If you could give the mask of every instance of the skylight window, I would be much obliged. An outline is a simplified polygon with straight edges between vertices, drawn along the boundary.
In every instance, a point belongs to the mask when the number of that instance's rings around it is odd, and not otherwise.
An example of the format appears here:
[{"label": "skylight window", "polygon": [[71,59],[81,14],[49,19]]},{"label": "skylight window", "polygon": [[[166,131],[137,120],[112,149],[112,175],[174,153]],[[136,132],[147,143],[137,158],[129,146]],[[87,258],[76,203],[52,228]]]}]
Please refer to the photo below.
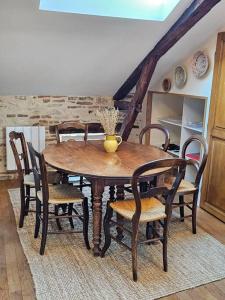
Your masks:
[{"label": "skylight window", "polygon": [[180,0],[40,0],[40,9],[49,11],[64,12],[81,14],[103,16],[115,17],[146,20],[164,21],[173,10]]}]

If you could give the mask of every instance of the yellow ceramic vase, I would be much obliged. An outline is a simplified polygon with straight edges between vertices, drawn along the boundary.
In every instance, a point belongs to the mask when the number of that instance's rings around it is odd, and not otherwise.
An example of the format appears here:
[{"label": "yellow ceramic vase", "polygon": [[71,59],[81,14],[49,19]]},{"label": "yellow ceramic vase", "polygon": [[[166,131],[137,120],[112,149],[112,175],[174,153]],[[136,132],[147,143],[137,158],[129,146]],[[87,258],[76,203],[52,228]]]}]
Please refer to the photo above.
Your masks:
[{"label": "yellow ceramic vase", "polygon": [[116,151],[118,147],[122,142],[122,140],[121,136],[111,135],[106,135],[104,143],[104,147],[105,151],[109,153],[113,153],[116,152]]}]

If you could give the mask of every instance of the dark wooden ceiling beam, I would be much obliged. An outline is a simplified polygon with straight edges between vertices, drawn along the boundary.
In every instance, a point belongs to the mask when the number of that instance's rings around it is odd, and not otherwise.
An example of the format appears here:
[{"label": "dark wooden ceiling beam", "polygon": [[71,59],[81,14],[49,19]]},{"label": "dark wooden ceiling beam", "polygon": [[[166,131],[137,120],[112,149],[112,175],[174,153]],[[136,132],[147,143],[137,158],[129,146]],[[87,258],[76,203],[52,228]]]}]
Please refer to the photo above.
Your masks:
[{"label": "dark wooden ceiling beam", "polygon": [[133,72],[116,93],[113,97],[116,100],[120,100],[127,96],[127,95],[131,90],[137,83],[141,75],[143,69],[145,65],[153,57],[158,57],[158,60],[173,46],[175,45],[177,41],[181,39],[185,34],[187,32],[203,17],[218,3],[222,0],[194,0],[188,8],[184,12],[181,16],[176,22],[148,54],[136,68]]},{"label": "dark wooden ceiling beam", "polygon": [[158,57],[156,57],[152,56],[145,65],[141,73],[141,74],[140,78],[136,87],[136,91],[130,103],[125,119],[124,119],[121,127],[120,132],[121,135],[123,140],[127,140],[132,129],[135,121],[138,114],[141,110],[142,103],[149,85],[149,83],[154,72],[156,65],[157,65]]}]

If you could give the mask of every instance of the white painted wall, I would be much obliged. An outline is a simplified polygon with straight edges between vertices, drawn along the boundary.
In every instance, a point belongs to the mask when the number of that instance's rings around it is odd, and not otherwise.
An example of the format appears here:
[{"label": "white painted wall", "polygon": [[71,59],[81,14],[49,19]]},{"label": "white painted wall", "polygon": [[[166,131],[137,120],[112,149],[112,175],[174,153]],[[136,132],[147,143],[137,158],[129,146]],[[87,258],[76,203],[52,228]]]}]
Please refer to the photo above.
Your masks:
[{"label": "white painted wall", "polygon": [[[175,11],[163,22],[139,21],[135,20],[79,15],[38,11],[39,0],[0,0],[0,95],[100,95],[113,95],[134,69],[177,19],[192,0],[182,0],[178,5]],[[187,57],[195,46],[204,44],[210,34],[215,33],[224,21],[225,0],[223,0],[180,41],[173,50],[169,51],[160,62],[154,75],[153,81],[170,69],[175,60]]]},{"label": "white painted wall", "polygon": [[[163,91],[162,86],[162,82],[164,78],[170,78],[172,83],[170,93],[193,95],[203,97],[210,97],[211,91],[211,87],[213,75],[214,61],[214,57],[216,49],[216,43],[217,37],[215,34],[208,42],[201,47],[196,48],[191,55],[186,59],[182,61],[177,61],[168,73],[162,76],[161,80],[159,80],[157,84],[151,87],[154,90],[159,91]],[[192,61],[193,55],[199,50],[203,50],[208,54],[210,65],[209,63],[209,68],[207,74],[203,78],[197,79],[194,75],[192,71]],[[175,85],[174,72],[176,65],[180,65],[184,66],[187,72],[187,82],[183,88],[177,88]]]},{"label": "white painted wall", "polygon": [[39,10],[39,0],[0,0],[0,95],[75,95],[79,96],[112,95],[120,85],[164,33],[166,29],[170,27],[191,0],[185,0],[166,22],[153,22],[133,20],[118,18],[102,17],[42,11]]},{"label": "white painted wall", "polygon": [[[214,59],[216,48],[217,35],[215,35],[209,39],[207,43],[197,48],[193,52],[191,56],[186,59],[182,61],[177,61],[171,69],[171,71],[166,74],[161,78],[156,85],[153,86],[149,89],[156,91],[163,91],[162,86],[162,82],[164,78],[170,78],[172,83],[172,87],[171,88],[170,93],[182,94],[187,95],[192,95],[202,97],[207,97],[207,102],[205,110],[205,117],[206,123],[205,125],[207,129],[208,121],[207,123],[209,113],[210,103],[211,92],[213,76],[214,63]],[[209,68],[207,73],[202,79],[197,79],[194,75],[192,71],[192,61],[193,55],[199,50],[203,50],[208,54],[210,65],[209,63]],[[176,65],[180,65],[184,66],[187,72],[187,82],[183,88],[177,88],[175,85],[174,72]]]}]

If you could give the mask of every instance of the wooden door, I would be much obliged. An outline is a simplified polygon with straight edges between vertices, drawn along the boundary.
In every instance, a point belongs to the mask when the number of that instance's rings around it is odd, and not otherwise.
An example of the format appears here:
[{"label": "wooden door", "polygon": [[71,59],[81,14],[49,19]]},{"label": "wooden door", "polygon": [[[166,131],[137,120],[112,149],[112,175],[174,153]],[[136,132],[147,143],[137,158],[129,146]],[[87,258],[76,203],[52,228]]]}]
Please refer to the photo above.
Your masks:
[{"label": "wooden door", "polygon": [[225,222],[225,33],[219,33],[217,41],[217,46],[215,60],[213,84],[209,117],[208,137],[209,145],[209,154],[207,166],[203,182],[203,185],[201,201],[201,207],[203,208]]}]

